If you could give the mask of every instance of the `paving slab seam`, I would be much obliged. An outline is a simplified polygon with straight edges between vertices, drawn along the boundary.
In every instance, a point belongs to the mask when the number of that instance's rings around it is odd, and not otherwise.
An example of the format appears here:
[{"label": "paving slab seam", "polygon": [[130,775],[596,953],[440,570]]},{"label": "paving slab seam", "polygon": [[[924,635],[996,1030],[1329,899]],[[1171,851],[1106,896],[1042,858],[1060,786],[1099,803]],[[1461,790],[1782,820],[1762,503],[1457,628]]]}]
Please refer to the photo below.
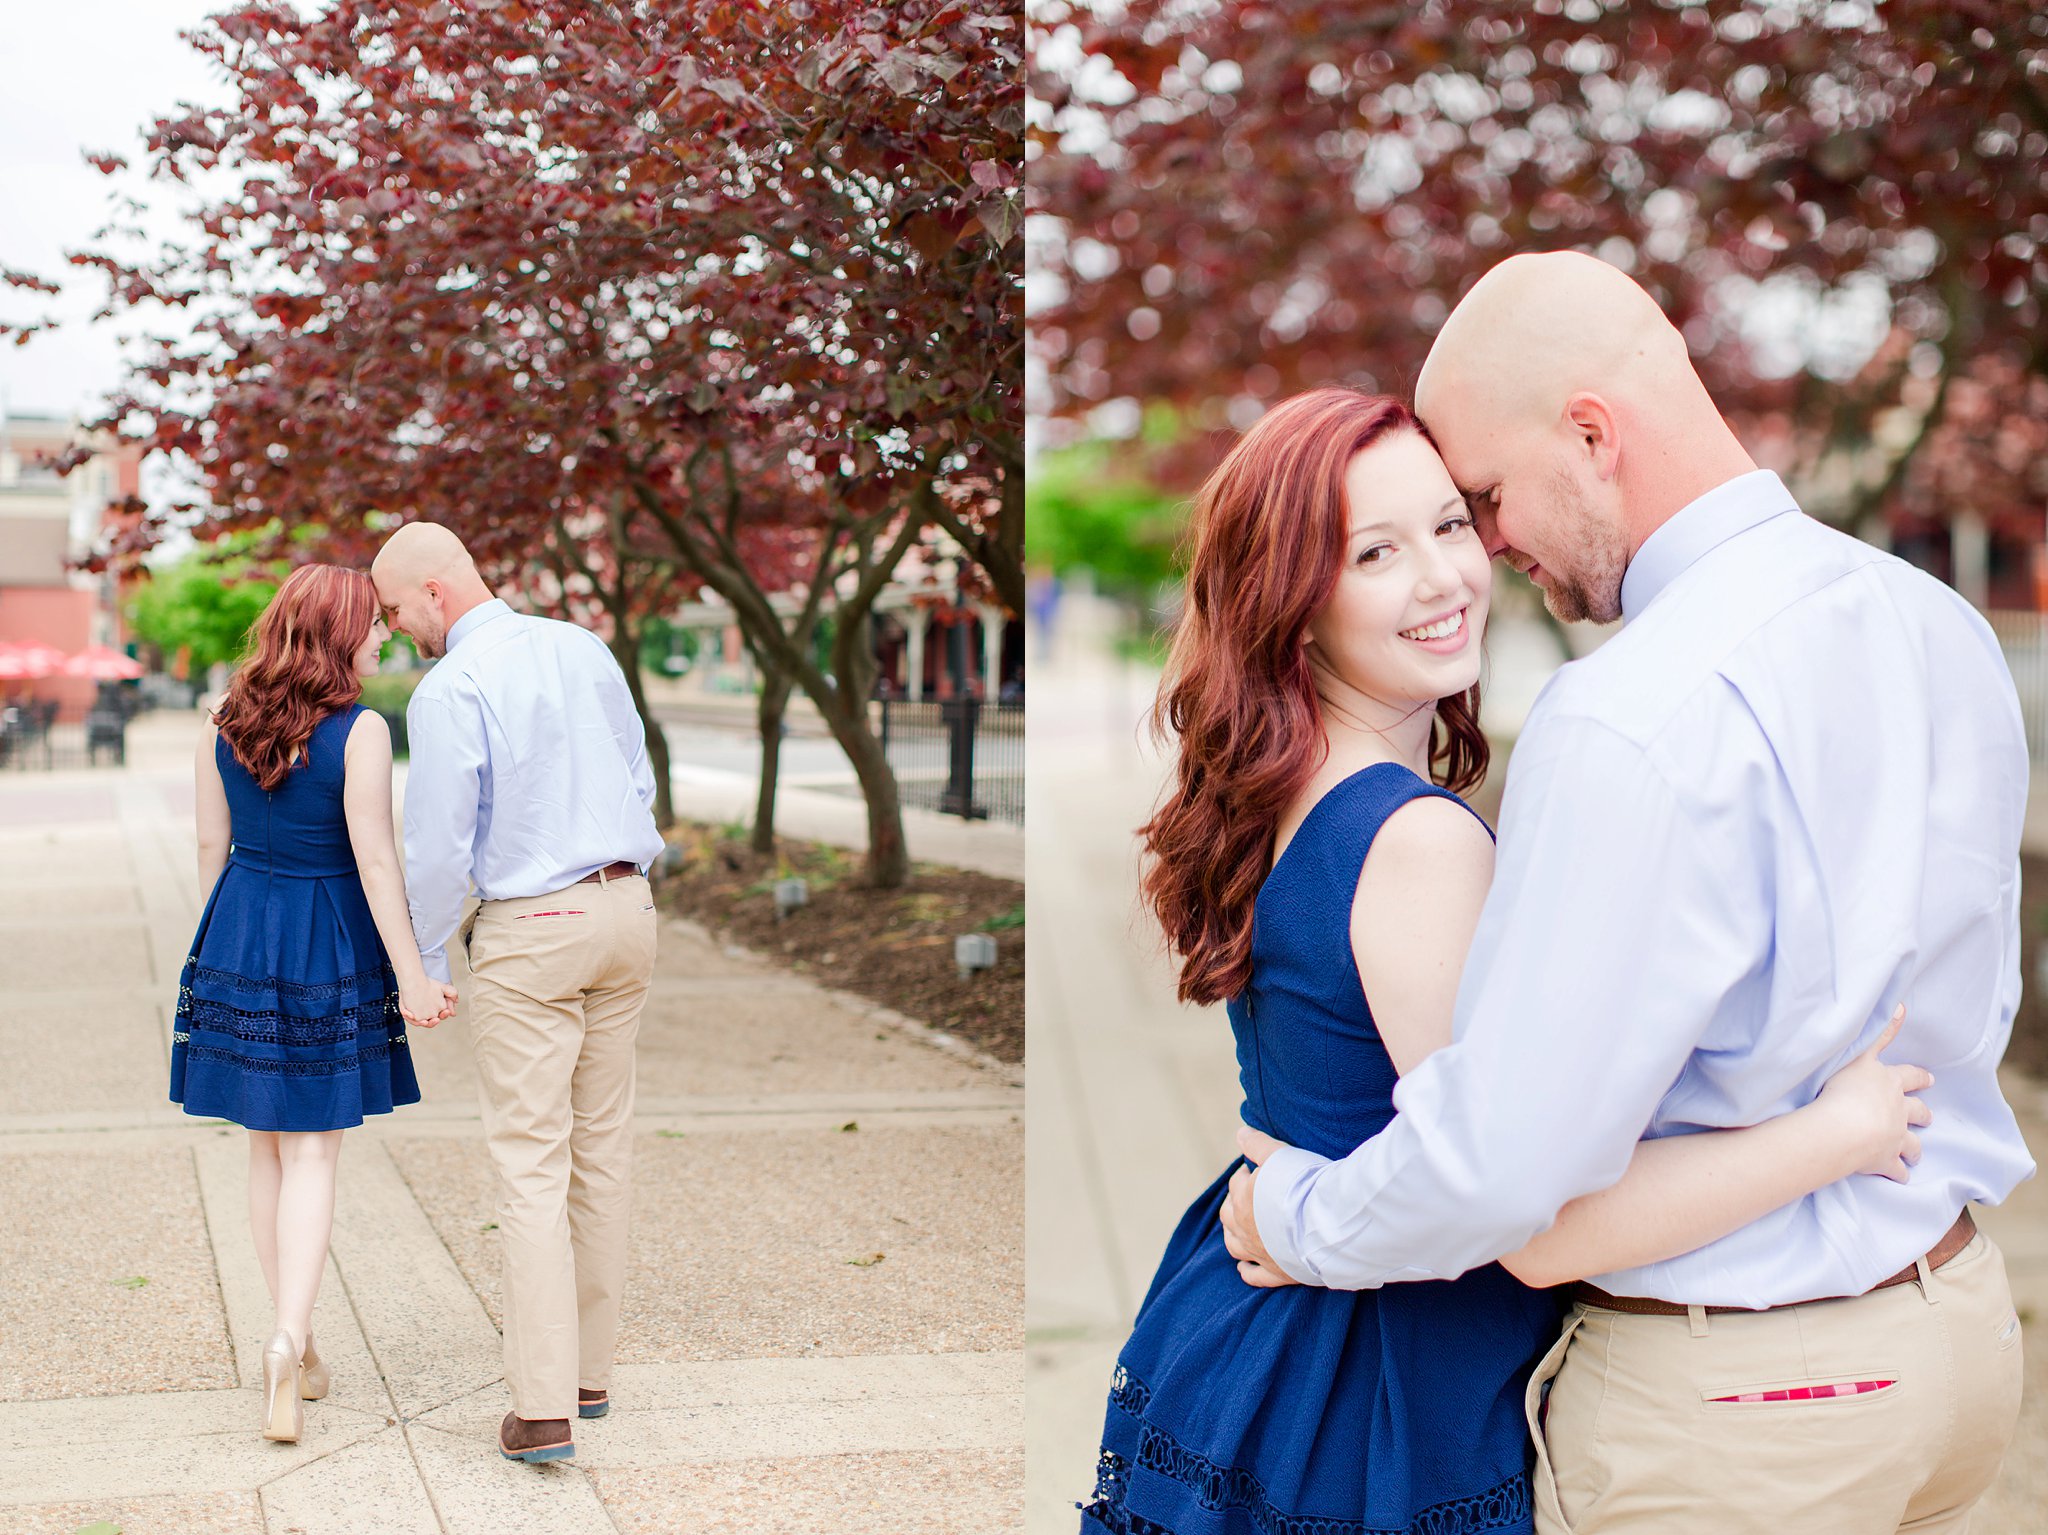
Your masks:
[{"label": "paving slab seam", "polygon": [[439,1529],[446,1535],[450,1535],[449,1526],[411,1438],[409,1422],[393,1393],[388,1375],[378,1355],[377,1345],[358,1306],[344,1265],[330,1253],[336,1279],[348,1304],[351,1315],[375,1366],[379,1383],[391,1408],[391,1422],[397,1426],[415,1473]]},{"label": "paving slab seam", "polygon": [[[1010,1124],[1023,1110],[1022,1104],[996,1108],[947,1108],[917,1111],[894,1111],[858,1108],[751,1111],[717,1115],[636,1115],[633,1122],[634,1135],[699,1133],[710,1135],[751,1132],[837,1131],[854,1119],[864,1128],[917,1129],[959,1127],[988,1128]],[[368,1140],[401,1142],[416,1139],[483,1139],[478,1123],[424,1119],[381,1126],[363,1137]]]},{"label": "paving slab seam", "polygon": [[[229,1304],[226,1284],[221,1270],[219,1238],[222,1228],[209,1197],[209,1184],[196,1147],[189,1151],[195,1187],[199,1194],[202,1217],[207,1228],[207,1256],[214,1283],[214,1294],[220,1309],[220,1323],[230,1359],[234,1362],[235,1377],[238,1387],[247,1384],[238,1361],[233,1321]],[[212,1191],[213,1198],[219,1198],[217,1188]]]},{"label": "paving slab seam", "polygon": [[[208,1413],[208,1422],[197,1426],[153,1423],[153,1440],[187,1442],[202,1440],[245,1442],[256,1435],[254,1422],[233,1427],[216,1426],[230,1410],[239,1418],[252,1403],[246,1388],[233,1387],[173,1393],[142,1392],[100,1397],[53,1398],[4,1404],[10,1443],[43,1452],[71,1447],[120,1442],[134,1434],[138,1417],[161,1418],[181,1405],[204,1410],[215,1403],[221,1411]],[[381,1432],[388,1425],[384,1415],[361,1408],[329,1405],[323,1409],[330,1417],[363,1419],[365,1432]],[[57,1415],[49,1409],[61,1403],[64,1419],[53,1426],[45,1420]]]},{"label": "paving slab seam", "polygon": [[[1006,1086],[1000,1090],[939,1090],[927,1093],[763,1094],[731,1098],[654,1097],[643,1100],[636,1112],[636,1122],[687,1118],[719,1123],[765,1114],[859,1115],[890,1114],[912,1116],[964,1112],[1020,1112],[1027,1102],[1022,1093]],[[56,1113],[0,1115],[0,1138],[137,1133],[187,1137],[238,1128],[228,1121],[186,1115],[167,1103],[165,1107],[100,1113],[68,1111]],[[437,1123],[479,1130],[482,1118],[476,1109],[451,1105],[409,1105],[392,1118],[368,1121],[357,1129],[367,1136],[405,1134],[408,1128]]]},{"label": "paving slab seam", "polygon": [[[1012,1106],[891,1111],[866,1108],[737,1111],[715,1115],[670,1115],[636,1116],[633,1129],[637,1135],[663,1135],[837,1131],[849,1120],[857,1120],[866,1128],[900,1129],[987,1128],[1010,1124],[1025,1108],[1021,1103]],[[137,1129],[119,1126],[102,1129],[0,1130],[0,1154],[61,1154],[67,1151],[188,1147],[207,1144],[209,1137],[170,1126]],[[410,1140],[481,1139],[480,1122],[425,1117],[356,1128],[351,1135],[364,1143],[404,1142]]]}]

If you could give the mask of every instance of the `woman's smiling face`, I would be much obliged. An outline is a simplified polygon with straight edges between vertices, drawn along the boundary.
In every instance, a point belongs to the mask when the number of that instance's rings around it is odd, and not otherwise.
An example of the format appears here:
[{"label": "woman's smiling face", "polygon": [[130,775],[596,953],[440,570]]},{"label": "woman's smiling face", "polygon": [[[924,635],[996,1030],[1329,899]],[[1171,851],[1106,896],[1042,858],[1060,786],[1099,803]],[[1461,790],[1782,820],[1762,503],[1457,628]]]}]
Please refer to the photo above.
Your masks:
[{"label": "woman's smiling face", "polygon": [[390,632],[381,614],[374,618],[365,639],[352,656],[353,669],[359,677],[367,678],[376,674],[385,644],[390,638]]},{"label": "woman's smiling face", "polygon": [[1344,563],[1335,591],[1308,627],[1320,663],[1348,686],[1387,703],[1418,703],[1458,695],[1477,683],[1482,662],[1481,645],[1491,586],[1491,566],[1467,505],[1433,446],[1416,431],[1394,431],[1353,456],[1345,472],[1347,535]]}]

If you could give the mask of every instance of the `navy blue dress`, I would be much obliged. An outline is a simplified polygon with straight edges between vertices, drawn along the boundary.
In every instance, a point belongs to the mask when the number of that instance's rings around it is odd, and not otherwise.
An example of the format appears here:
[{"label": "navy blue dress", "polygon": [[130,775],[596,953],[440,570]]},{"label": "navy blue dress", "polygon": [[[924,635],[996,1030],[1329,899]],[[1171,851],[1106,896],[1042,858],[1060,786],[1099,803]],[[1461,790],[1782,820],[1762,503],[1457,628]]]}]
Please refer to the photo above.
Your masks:
[{"label": "navy blue dress", "polygon": [[[1218,1223],[1232,1165],[1190,1208],[1172,1237],[1117,1366],[1107,1412],[1095,1499],[1082,1508],[1085,1535],[1448,1535],[1533,1529],[1522,1397],[1531,1368],[1557,1336],[1561,1310],[1550,1293],[1528,1289],[1495,1264],[1446,1282],[1399,1283],[1359,1292],[1297,1286],[1257,1290],[1240,1281]],[[1255,906],[1251,984],[1230,1006],[1248,1123],[1283,1141],[1326,1156],[1342,1157],[1391,1121],[1396,1072],[1374,1025],[1351,954],[1349,916],[1365,854],[1377,830],[1395,809],[1421,795],[1452,796],[1397,765],[1381,764],[1346,778],[1313,807],[1262,886]]]},{"label": "navy blue dress", "polygon": [[343,813],[343,753],[361,705],[331,713],[316,726],[297,765],[277,790],[265,792],[220,739],[215,752],[232,819],[230,856],[206,904],[181,980],[171,1063],[170,1097],[192,1115],[226,1119],[258,1131],[322,1131],[360,1125],[365,1116],[419,1100],[395,978],[364,895]]}]

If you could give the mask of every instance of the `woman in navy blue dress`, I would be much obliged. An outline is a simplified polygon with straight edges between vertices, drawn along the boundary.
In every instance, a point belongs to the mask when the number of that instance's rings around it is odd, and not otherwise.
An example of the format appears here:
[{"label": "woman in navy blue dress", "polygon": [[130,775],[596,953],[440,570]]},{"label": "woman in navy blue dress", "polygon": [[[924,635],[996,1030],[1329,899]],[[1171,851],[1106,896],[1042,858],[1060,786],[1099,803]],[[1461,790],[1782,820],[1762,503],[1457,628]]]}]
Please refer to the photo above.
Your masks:
[{"label": "woman in navy blue dress", "polygon": [[200,883],[210,891],[180,983],[169,1095],[192,1115],[231,1120],[249,1129],[250,1214],[257,1253],[276,1309],[276,1329],[264,1351],[264,1436],[294,1442],[303,1431],[303,1400],[326,1395],[328,1374],[311,1342],[312,1310],[327,1256],[341,1131],[420,1097],[407,1045],[407,1020],[431,1026],[451,1010],[454,996],[425,974],[410,924],[392,827],[390,732],[381,717],[360,707],[361,679],[374,671],[386,634],[369,577],[337,566],[306,566],[288,577],[257,624],[255,645],[215,712],[196,759]]},{"label": "woman in navy blue dress", "polygon": [[[1324,1156],[1343,1157],[1390,1121],[1397,1075],[1448,1040],[1458,972],[1491,874],[1491,834],[1456,794],[1484,777],[1488,748],[1477,721],[1480,643],[1490,592],[1490,564],[1465,503],[1419,423],[1398,401],[1324,388],[1285,402],[1259,421],[1212,476],[1198,499],[1186,607],[1156,720],[1178,747],[1177,779],[1146,829],[1145,895],[1180,962],[1183,1000],[1228,1003],[1249,1126]],[[1452,1535],[1532,1529],[1526,1382],[1558,1331],[1559,1305],[1543,1286],[1689,1250],[1854,1170],[1893,1170],[1921,1111],[1902,1072],[1874,1060],[1889,1036],[1833,1080],[1815,1105],[1750,1129],[1644,1143],[1619,1185],[1575,1203],[1522,1252],[1459,1277],[1353,1292],[1302,1287],[1232,1257],[1219,1222],[1234,1164],[1193,1203],[1174,1234],[1116,1366],[1093,1499],[1081,1511],[1089,1535]]]}]

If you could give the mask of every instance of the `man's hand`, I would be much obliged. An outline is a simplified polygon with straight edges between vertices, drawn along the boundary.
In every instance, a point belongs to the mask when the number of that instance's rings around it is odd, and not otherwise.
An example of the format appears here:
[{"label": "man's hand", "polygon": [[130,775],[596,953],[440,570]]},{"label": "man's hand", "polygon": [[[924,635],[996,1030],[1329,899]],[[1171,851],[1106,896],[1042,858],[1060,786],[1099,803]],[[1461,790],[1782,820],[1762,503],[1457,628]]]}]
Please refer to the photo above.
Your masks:
[{"label": "man's hand", "polygon": [[442,1021],[453,1016],[456,1010],[458,999],[457,987],[449,983],[439,983],[443,997],[443,1007],[434,1022]]},{"label": "man's hand", "polygon": [[425,978],[414,987],[401,986],[400,1011],[409,1024],[429,1029],[454,1014],[457,998],[456,987]]},{"label": "man's hand", "polygon": [[1261,1288],[1276,1288],[1298,1283],[1275,1264],[1257,1231],[1253,1193],[1258,1167],[1281,1143],[1262,1133],[1245,1126],[1238,1131],[1237,1140],[1241,1153],[1254,1165],[1236,1170],[1229,1184],[1229,1194],[1220,1216],[1227,1250],[1238,1262],[1238,1274],[1247,1284]]}]

